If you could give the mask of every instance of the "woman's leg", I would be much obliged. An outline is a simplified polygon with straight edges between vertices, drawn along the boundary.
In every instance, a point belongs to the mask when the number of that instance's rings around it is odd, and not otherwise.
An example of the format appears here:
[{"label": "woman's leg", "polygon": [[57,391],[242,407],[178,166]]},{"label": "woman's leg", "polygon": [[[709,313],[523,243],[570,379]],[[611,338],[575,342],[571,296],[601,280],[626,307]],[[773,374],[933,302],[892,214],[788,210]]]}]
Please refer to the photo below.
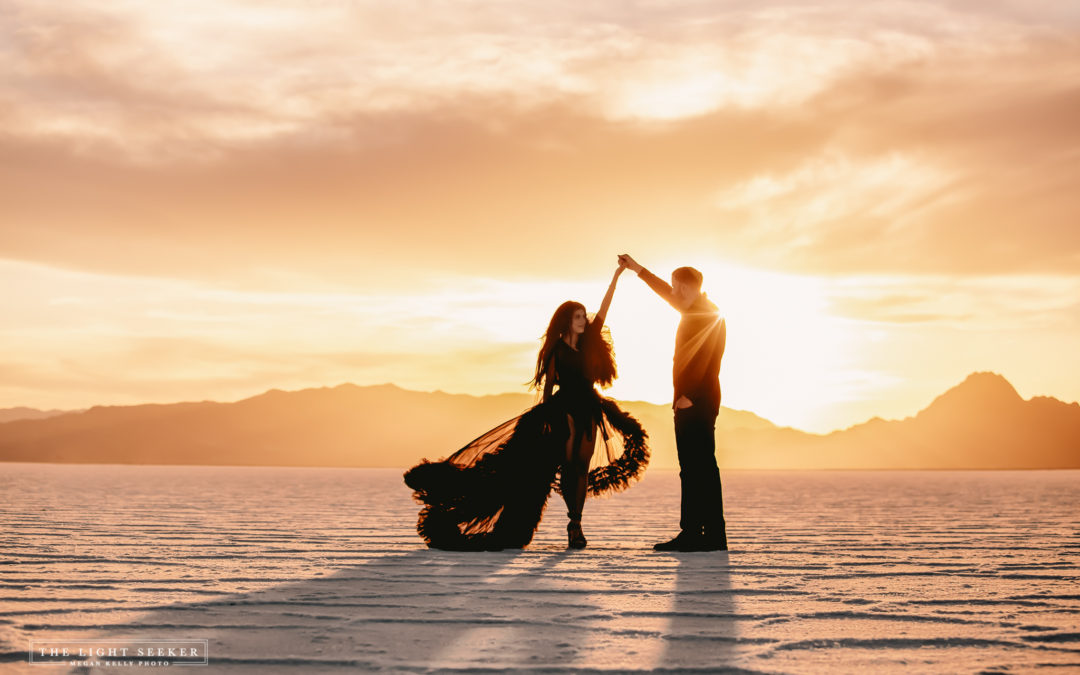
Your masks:
[{"label": "woman's leg", "polygon": [[593,422],[587,428],[576,445],[572,462],[575,476],[574,495],[574,512],[581,515],[587,493],[587,478],[592,455],[595,449],[596,431],[596,426]]},{"label": "woman's leg", "polygon": [[567,450],[568,457],[563,466],[561,488],[568,512],[568,545],[572,548],[583,548],[588,544],[581,527],[582,512],[587,490],[587,474],[595,442],[595,425],[589,424],[585,429],[581,429],[572,438]]},{"label": "woman's leg", "polygon": [[576,425],[572,416],[567,415],[569,431],[565,447],[560,476],[560,490],[569,514],[572,520],[576,512],[580,519],[580,512],[576,508],[576,479],[574,465],[575,448],[578,442]]}]

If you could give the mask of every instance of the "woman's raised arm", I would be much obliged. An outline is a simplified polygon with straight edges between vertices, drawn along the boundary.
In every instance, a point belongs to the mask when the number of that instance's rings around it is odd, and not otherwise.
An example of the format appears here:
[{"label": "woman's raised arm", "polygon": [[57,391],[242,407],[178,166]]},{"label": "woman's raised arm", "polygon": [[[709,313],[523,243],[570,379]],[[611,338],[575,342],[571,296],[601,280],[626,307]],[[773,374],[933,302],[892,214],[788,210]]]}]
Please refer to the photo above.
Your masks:
[{"label": "woman's raised arm", "polygon": [[621,263],[616,270],[599,310],[595,316],[593,323],[597,331],[602,328],[606,319],[606,315],[610,306],[615,290],[618,279],[621,274],[627,267]]}]

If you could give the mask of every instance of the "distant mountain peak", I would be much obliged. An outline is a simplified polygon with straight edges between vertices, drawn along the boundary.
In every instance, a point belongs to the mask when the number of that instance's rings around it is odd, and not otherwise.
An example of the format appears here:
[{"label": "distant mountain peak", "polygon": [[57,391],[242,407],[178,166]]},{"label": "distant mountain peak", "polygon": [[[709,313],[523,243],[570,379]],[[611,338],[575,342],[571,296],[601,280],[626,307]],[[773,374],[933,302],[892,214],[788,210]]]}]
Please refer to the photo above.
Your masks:
[{"label": "distant mountain peak", "polygon": [[1024,401],[1010,382],[1000,374],[989,372],[977,372],[971,374],[961,383],[953,387],[937,398],[923,412],[942,412],[947,409],[953,414],[983,414],[989,409],[1001,406],[1011,406]]},{"label": "distant mountain peak", "polygon": [[968,375],[962,384],[967,383],[998,384],[1011,386],[1007,379],[1001,374],[990,371],[977,371]]},{"label": "distant mountain peak", "polygon": [[1019,394],[1010,382],[1002,375],[992,372],[976,372],[971,374],[959,385],[953,388],[950,392],[962,391],[967,392],[978,392],[982,394],[989,394],[1006,398],[1020,398]]}]

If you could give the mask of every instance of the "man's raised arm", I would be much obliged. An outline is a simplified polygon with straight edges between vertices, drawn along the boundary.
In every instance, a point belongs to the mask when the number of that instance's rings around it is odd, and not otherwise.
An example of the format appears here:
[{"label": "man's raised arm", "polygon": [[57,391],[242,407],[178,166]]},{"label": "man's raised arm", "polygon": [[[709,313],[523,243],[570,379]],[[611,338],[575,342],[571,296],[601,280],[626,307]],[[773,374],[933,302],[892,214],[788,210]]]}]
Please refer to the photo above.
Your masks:
[{"label": "man's raised arm", "polygon": [[627,254],[622,254],[618,256],[620,264],[633,271],[653,290],[662,298],[678,310],[680,309],[676,301],[672,287],[669,284],[646,269]]}]

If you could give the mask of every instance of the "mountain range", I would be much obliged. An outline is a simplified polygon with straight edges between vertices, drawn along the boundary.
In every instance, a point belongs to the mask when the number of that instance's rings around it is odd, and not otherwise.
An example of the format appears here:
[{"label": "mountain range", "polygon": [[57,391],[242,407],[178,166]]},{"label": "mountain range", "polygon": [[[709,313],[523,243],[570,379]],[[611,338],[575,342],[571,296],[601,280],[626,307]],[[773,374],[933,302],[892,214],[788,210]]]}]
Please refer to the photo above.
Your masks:
[{"label": "mountain range", "polygon": [[0,409],[0,423],[22,419],[42,419],[74,411],[54,410],[40,410],[27,407],[15,407],[13,408]]},{"label": "mountain range", "polygon": [[[205,402],[96,407],[67,413],[8,408],[8,421],[0,423],[0,461],[92,463],[384,467],[408,467],[423,458],[440,459],[536,402],[527,394],[480,396],[410,391],[392,385],[362,386],[344,385],[287,392],[276,389],[235,403]],[[873,419],[860,425],[822,435],[777,426],[753,413],[723,408],[717,422],[717,458],[724,469],[1080,469],[1080,405],[1042,396],[1024,400],[1002,375],[977,372],[943,394],[915,416],[900,420]],[[641,402],[623,402],[624,407],[641,421],[649,433],[653,468],[677,468],[670,407]]]}]

